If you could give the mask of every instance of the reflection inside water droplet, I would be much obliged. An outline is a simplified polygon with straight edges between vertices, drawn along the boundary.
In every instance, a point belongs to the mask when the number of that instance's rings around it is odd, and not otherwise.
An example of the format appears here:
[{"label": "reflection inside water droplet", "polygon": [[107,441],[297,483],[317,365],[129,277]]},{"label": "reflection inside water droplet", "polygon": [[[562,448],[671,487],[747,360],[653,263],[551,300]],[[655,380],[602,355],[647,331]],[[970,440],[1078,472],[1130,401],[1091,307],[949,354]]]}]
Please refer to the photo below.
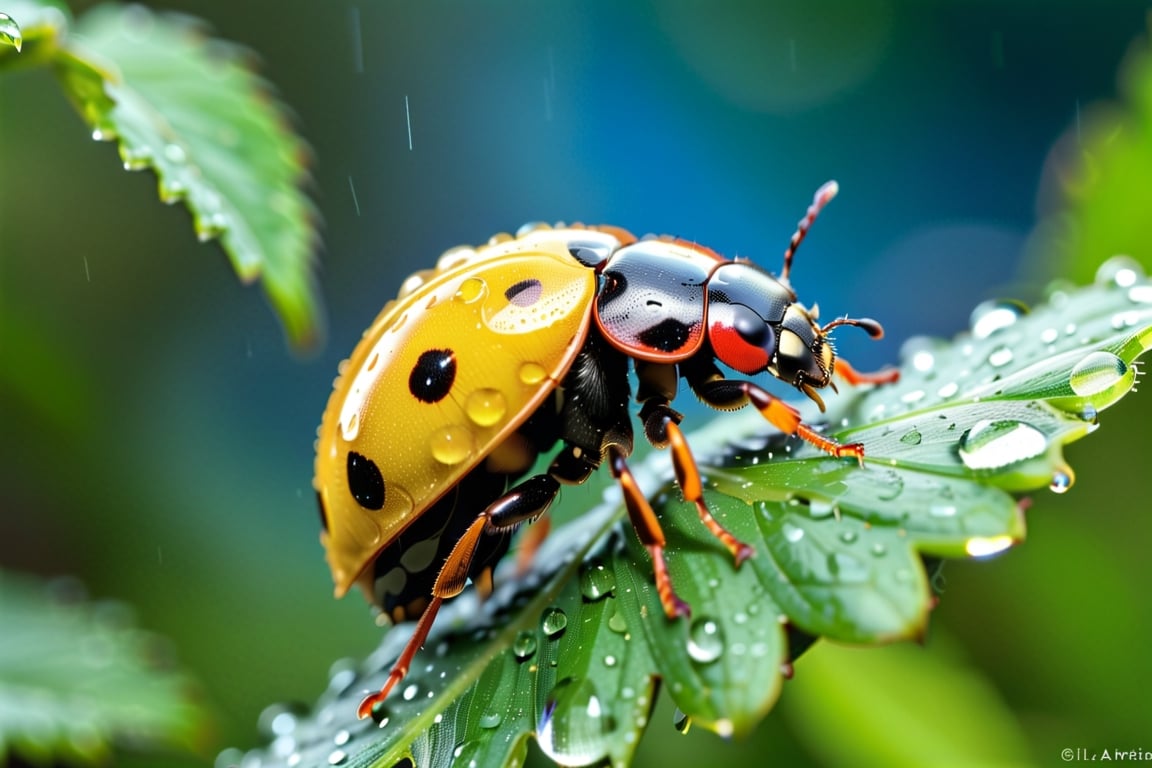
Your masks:
[{"label": "reflection inside water droplet", "polygon": [[1042,432],[1029,424],[1014,420],[991,420],[985,419],[978,422],[962,435],[959,444],[959,455],[963,463],[970,469],[983,470],[999,468],[1040,455],[1047,449],[1047,440]]},{"label": "reflection inside water droplet", "polygon": [[1073,391],[1078,395],[1084,397],[1098,394],[1111,388],[1123,380],[1129,372],[1129,368],[1123,360],[1111,352],[1095,350],[1074,366],[1070,374],[1069,383]]},{"label": "reflection inside water droplet", "polygon": [[597,762],[607,755],[609,747],[609,737],[615,726],[611,717],[590,680],[577,681],[572,678],[566,678],[557,683],[549,695],[537,728],[537,740],[542,751],[556,763],[566,766],[586,766]]},{"label": "reflection inside water droplet", "polygon": [[723,654],[724,644],[722,630],[715,620],[705,617],[701,617],[694,620],[690,626],[687,647],[688,655],[697,662],[705,664],[716,661]]}]

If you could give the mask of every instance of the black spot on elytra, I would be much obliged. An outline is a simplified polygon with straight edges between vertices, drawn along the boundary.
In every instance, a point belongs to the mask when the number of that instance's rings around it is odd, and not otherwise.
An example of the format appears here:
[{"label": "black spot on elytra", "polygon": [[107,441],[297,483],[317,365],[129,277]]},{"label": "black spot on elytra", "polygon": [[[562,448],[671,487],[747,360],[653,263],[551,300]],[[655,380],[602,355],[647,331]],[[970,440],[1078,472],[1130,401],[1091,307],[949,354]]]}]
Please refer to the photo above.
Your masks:
[{"label": "black spot on elytra", "polygon": [[506,299],[511,303],[521,307],[528,307],[538,302],[543,293],[543,287],[540,279],[530,278],[518,282],[508,288],[504,293]]},{"label": "black spot on elytra", "polygon": [[445,398],[451,389],[455,379],[457,368],[454,351],[447,349],[434,349],[423,352],[411,372],[409,382],[409,390],[414,397],[426,403],[435,403]]},{"label": "black spot on elytra", "polygon": [[638,335],[639,340],[647,347],[666,352],[674,352],[683,347],[690,337],[690,327],[681,321],[671,318],[667,318],[656,324],[646,329]]},{"label": "black spot on elytra", "polygon": [[378,467],[373,461],[355,451],[349,451],[347,458],[347,475],[349,488],[354,499],[363,507],[367,509],[378,510],[383,508],[386,494],[384,480]]}]

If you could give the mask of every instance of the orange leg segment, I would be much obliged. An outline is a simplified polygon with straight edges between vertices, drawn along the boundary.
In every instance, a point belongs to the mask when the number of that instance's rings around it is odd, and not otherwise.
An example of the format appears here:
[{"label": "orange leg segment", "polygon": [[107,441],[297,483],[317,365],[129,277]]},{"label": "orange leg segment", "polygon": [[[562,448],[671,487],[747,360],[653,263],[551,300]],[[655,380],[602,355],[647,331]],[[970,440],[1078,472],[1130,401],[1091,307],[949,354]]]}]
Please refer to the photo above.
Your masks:
[{"label": "orange leg segment", "polygon": [[415,655],[422,645],[430,630],[443,600],[441,596],[434,596],[427,607],[421,615],[413,635],[389,673],[388,679],[379,691],[365,697],[360,703],[357,713],[360,719],[368,718],[377,704],[384,701],[394,686],[404,678]]},{"label": "orange leg segment", "polygon": [[665,425],[677,480],[685,499],[694,503],[697,509],[700,519],[712,534],[723,543],[732,554],[737,568],[745,560],[754,554],[754,549],[749,545],[739,540],[719,523],[711,513],[704,500],[702,483],[697,465],[681,429],[675,421],[668,419]]},{"label": "orange leg segment", "polygon": [[823,436],[801,421],[799,413],[793,408],[757,385],[744,380],[741,384],[748,399],[769,422],[786,434],[795,434],[821,450],[835,457],[855,457],[860,465],[863,466],[864,446],[860,443],[841,444],[830,438]]},{"label": "orange leg segment", "polygon": [[663,609],[669,618],[686,617],[690,615],[690,606],[676,595],[669,576],[664,556],[665,539],[659,521],[627,465],[624,453],[615,446],[609,446],[609,464],[612,475],[619,482],[630,519],[640,539],[652,557],[656,589]]}]

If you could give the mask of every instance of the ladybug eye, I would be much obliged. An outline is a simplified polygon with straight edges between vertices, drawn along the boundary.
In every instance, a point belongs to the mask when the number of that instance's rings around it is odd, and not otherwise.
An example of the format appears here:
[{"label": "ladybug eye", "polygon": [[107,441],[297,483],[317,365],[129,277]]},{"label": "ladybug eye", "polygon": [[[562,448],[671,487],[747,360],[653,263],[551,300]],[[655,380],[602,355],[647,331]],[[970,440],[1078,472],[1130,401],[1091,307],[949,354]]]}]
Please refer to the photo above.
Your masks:
[{"label": "ladybug eye", "polygon": [[775,335],[772,329],[760,316],[750,309],[741,305],[733,305],[733,311],[732,326],[744,342],[754,347],[771,351],[775,343]]},{"label": "ladybug eye", "polygon": [[349,451],[347,459],[347,471],[348,485],[353,498],[363,507],[367,509],[378,510],[383,508],[385,499],[385,484],[381,472],[375,463],[366,457],[353,451]]}]

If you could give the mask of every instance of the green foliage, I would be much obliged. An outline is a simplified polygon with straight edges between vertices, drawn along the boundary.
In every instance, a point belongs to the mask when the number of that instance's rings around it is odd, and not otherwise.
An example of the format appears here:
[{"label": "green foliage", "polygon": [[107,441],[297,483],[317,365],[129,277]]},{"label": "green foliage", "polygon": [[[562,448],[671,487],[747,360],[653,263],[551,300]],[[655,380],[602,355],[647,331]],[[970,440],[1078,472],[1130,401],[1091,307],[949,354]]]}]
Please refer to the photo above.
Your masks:
[{"label": "green foliage", "polygon": [[124,606],[83,602],[68,584],[44,585],[0,572],[0,614],[3,618],[0,639],[0,764],[15,756],[33,764],[107,762],[114,747],[203,751],[208,733],[206,715],[195,697],[189,680],[166,662],[161,642],[131,625]]},{"label": "green foliage", "polygon": [[66,12],[58,6],[24,0],[6,8],[10,19],[0,23],[0,34],[25,46],[0,47],[0,69],[31,64],[52,64],[64,89],[98,140],[116,140],[126,170],[152,169],[158,177],[160,199],[169,204],[183,199],[192,214],[195,231],[201,240],[219,238],[239,277],[246,282],[261,279],[268,297],[280,315],[290,341],[297,346],[312,346],[321,334],[319,301],[311,273],[311,258],[317,242],[317,215],[303,188],[308,182],[306,146],[293,132],[270,87],[254,73],[251,57],[236,46],[209,38],[200,24],[186,17],[156,14],[139,6],[103,6],[92,10],[72,25]]},{"label": "green foliage", "polygon": [[[1132,214],[1147,194],[1146,168],[1152,167],[1152,39],[1147,35],[1134,43],[1121,67],[1118,79],[1120,99],[1089,105],[1077,117],[1076,125],[1061,138],[1048,160],[1041,200],[1046,213],[1030,242],[1030,251],[1038,272],[1060,274],[1078,280],[1089,277],[1096,254],[1127,254],[1152,270],[1152,231],[1145,216]],[[1147,20],[1152,34],[1152,13]]]},{"label": "green foliage", "polygon": [[[655,593],[648,556],[625,525],[617,497],[552,534],[527,577],[504,571],[505,585],[481,609],[468,594],[447,608],[405,681],[374,714],[381,727],[354,719],[360,696],[381,683],[411,629],[400,627],[361,668],[341,667],[311,717],[287,713],[277,734],[288,748],[262,753],[262,765],[321,764],[386,767],[409,755],[420,765],[521,763],[531,735],[560,764],[627,763],[648,720],[656,676],[662,677],[680,711],[679,723],[695,722],[723,735],[748,733],[773,705],[793,659],[817,636],[857,644],[921,637],[933,602],[929,564],[939,558],[980,557],[1005,549],[1025,536],[1023,515],[1011,491],[1068,490],[1074,480],[1061,447],[1094,431],[1098,414],[1134,387],[1138,357],[1152,345],[1152,285],[1129,259],[1104,264],[1091,287],[1052,291],[1047,304],[1029,312],[1020,304],[996,301],[975,310],[971,330],[950,343],[920,339],[907,344],[898,385],[852,389],[831,400],[827,415],[806,414],[840,441],[863,441],[868,454],[864,466],[829,457],[804,442],[769,433],[756,416],[742,413],[720,419],[690,439],[708,481],[710,507],[727,528],[756,548],[756,556],[736,570],[727,552],[707,533],[669,480],[654,497],[668,538],[668,561],[673,584],[694,609],[692,620],[667,620]],[[654,488],[669,475],[665,456],[657,454],[638,468],[643,487]]]}]

